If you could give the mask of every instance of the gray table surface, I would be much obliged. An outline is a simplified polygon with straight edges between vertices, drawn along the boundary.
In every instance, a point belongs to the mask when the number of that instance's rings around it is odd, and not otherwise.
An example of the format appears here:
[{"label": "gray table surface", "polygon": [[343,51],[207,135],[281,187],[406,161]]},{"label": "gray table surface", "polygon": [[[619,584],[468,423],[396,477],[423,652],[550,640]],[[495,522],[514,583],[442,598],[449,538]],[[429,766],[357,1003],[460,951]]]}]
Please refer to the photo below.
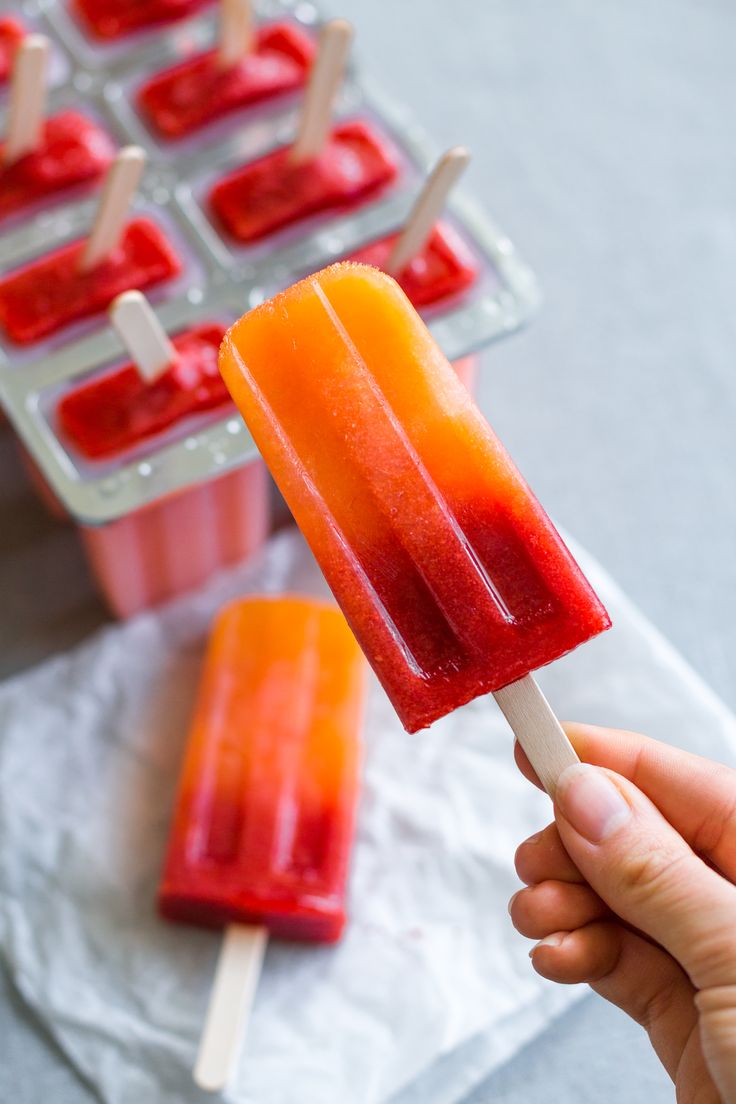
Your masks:
[{"label": "gray table surface", "polygon": [[[524,3],[495,0],[344,0],[337,12],[355,20],[362,59],[385,87],[407,101],[443,145],[466,142],[476,154],[467,181],[537,269],[547,296],[544,310],[527,332],[493,348],[485,357],[480,395],[482,405],[549,511],[601,559],[634,598],[732,707],[736,707],[736,587],[732,586],[736,540],[736,310],[736,155],[730,115],[736,92],[733,52],[736,10],[730,0],[528,0]],[[73,533],[50,522],[28,493],[7,432],[0,434],[0,575],[4,610],[0,630],[0,675],[10,674],[78,641],[104,621]],[[640,1033],[617,1012],[590,996],[474,1093],[473,1104],[601,1101],[658,1104],[674,1097]],[[61,1104],[82,1104],[89,1096],[7,984],[0,995],[0,1099],[23,1104],[48,1099]]]}]

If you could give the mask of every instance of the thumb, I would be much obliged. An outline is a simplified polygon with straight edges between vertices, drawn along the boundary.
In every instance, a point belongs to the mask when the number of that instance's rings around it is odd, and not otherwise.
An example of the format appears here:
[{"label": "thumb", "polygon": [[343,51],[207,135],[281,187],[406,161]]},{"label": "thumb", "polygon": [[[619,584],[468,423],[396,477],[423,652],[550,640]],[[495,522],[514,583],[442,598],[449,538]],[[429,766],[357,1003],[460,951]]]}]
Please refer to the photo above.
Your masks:
[{"label": "thumb", "polygon": [[555,795],[555,812],[561,839],[574,863],[591,886],[616,914],[663,946],[685,968],[697,990],[736,986],[736,888],[703,862],[659,812],[655,805],[628,780],[608,770],[587,764],[569,766],[560,777]]}]

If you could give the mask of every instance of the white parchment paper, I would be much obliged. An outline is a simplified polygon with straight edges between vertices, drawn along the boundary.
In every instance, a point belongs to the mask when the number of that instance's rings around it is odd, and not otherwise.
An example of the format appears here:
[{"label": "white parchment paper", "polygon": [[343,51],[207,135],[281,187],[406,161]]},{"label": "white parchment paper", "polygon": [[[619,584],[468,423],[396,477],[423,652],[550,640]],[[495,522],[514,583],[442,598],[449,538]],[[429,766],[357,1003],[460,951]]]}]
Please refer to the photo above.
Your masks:
[{"label": "white parchment paper", "polygon": [[[174,1104],[201,1099],[189,1077],[218,948],[218,935],[158,920],[154,900],[175,787],[209,621],[220,603],[241,592],[286,590],[323,593],[324,583],[300,538],[293,530],[276,538],[258,562],[219,579],[204,593],[99,633],[82,647],[0,687],[0,945],[17,986],[79,1071],[110,1104]],[[404,1104],[451,1104],[525,1042],[580,992],[545,984],[529,967],[526,942],[512,930],[505,903],[518,886],[512,866],[515,846],[550,817],[547,800],[524,782],[513,766],[510,735],[492,699],[479,700],[416,737],[405,735],[377,684],[372,684],[365,733],[365,779],[351,885],[351,925],[337,948],[271,944],[238,1077],[227,1097],[238,1104],[375,1104],[395,1097]],[[541,681],[560,715],[634,727],[729,760],[736,745],[734,722],[728,713],[598,569],[585,558],[584,567],[612,613],[617,628],[543,673]]]}]

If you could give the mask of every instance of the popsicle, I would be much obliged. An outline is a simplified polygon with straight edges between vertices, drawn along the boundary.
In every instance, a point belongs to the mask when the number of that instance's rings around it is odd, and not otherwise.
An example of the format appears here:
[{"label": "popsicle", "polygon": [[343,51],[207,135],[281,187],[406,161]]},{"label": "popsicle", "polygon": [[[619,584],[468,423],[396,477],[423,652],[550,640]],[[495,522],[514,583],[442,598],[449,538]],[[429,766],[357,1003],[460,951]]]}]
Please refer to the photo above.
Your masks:
[{"label": "popsicle", "polygon": [[0,85],[4,84],[9,78],[16,53],[26,33],[26,29],[18,19],[10,16],[0,17]]},{"label": "popsicle", "polygon": [[218,49],[198,54],[154,76],[139,89],[136,98],[139,110],[151,128],[166,139],[179,139],[230,113],[292,92],[304,85],[314,53],[313,41],[294,24],[285,22],[269,24],[252,33],[246,20],[225,19],[228,7],[224,4],[222,38]]},{"label": "popsicle", "polygon": [[[215,464],[210,479],[192,484],[102,526],[81,525],[81,534],[92,570],[112,612],[125,618],[199,585],[220,568],[246,559],[264,542],[269,530],[269,489],[264,464],[257,458],[224,472]],[[154,440],[157,435],[209,410],[226,414],[232,403],[217,373],[217,349],[225,327],[219,323],[197,325],[170,340],[140,291],[121,294],[110,307],[110,317],[133,361],[69,392],[59,403],[55,420],[61,444],[75,460],[78,455],[95,463],[124,463],[132,448]]]},{"label": "popsicle", "polygon": [[608,628],[609,617],[553,526],[400,288],[390,277],[370,267],[343,262],[312,276],[242,317],[227,334],[219,358],[222,374],[261,452],[364,651],[407,730],[416,731],[482,694],[493,692],[548,787],[575,754],[530,674]]},{"label": "popsicle", "polygon": [[221,612],[213,627],[183,766],[159,896],[160,911],[169,919],[216,927],[229,926],[195,1074],[198,1084],[211,1090],[223,1087],[236,1052],[241,1020],[227,992],[240,996],[252,962],[249,950],[261,959],[266,933],[292,940],[333,942],[340,938],[346,919],[345,898],[357,799],[365,662],[339,610],[304,596],[242,598]]},{"label": "popsicle", "polygon": [[119,454],[136,446],[188,418],[231,405],[230,397],[217,368],[217,353],[226,328],[222,323],[212,322],[191,327],[168,341],[167,359],[160,373],[150,379],[142,374],[137,364],[129,363],[73,391],[59,404],[58,417],[62,435],[71,442],[80,454],[90,459],[101,459]]},{"label": "popsicle", "polygon": [[27,35],[15,54],[5,139],[0,145],[0,222],[12,214],[46,199],[66,197],[73,188],[94,183],[102,176],[114,157],[115,149],[111,139],[100,126],[80,112],[67,110],[44,119],[48,40],[42,35]]},{"label": "popsicle", "polygon": [[345,210],[359,205],[380,192],[394,180],[398,172],[392,148],[366,121],[354,120],[332,127],[331,120],[332,106],[341,80],[352,33],[350,25],[339,19],[323,26],[316,60],[313,67],[296,140],[292,146],[280,148],[228,174],[211,189],[209,200],[215,215],[230,236],[240,243],[252,243],[310,216],[323,212]]},{"label": "popsicle", "polygon": [[0,280],[0,328],[14,344],[27,344],[36,342],[72,323],[104,310],[116,295],[132,287],[152,287],[181,273],[182,263],[161,228],[149,218],[139,217],[126,221],[129,203],[137,187],[144,163],[144,153],[137,147],[126,147],[118,155],[108,174],[90,236],[66,245],[11,272]]},{"label": "popsicle", "polygon": [[178,21],[196,13],[208,5],[212,0],[72,0],[72,7],[86,29],[92,36],[102,39],[114,39],[138,31]]},{"label": "popsicle", "polygon": [[415,307],[427,307],[461,294],[474,283],[479,274],[478,262],[453,228],[437,221],[455,183],[469,163],[470,153],[463,147],[453,147],[444,154],[427,179],[402,230],[372,243],[357,251],[349,259],[378,267],[395,278]]}]

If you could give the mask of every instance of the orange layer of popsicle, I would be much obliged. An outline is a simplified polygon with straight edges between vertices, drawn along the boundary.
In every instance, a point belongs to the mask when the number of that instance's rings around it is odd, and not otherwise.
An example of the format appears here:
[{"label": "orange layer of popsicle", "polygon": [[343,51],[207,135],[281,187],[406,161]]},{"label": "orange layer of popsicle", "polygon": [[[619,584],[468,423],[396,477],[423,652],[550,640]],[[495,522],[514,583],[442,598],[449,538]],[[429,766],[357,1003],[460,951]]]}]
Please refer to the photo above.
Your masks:
[{"label": "orange layer of popsicle", "polygon": [[366,266],[341,263],[310,277],[244,316],[227,334],[221,353],[221,372],[260,449],[360,643],[407,729],[415,731],[478,695],[503,687],[562,655],[609,626],[608,616],[542,509],[398,285],[386,275]]},{"label": "orange layer of popsicle", "polygon": [[365,666],[359,650],[339,610],[307,598],[292,596],[242,599],[222,611],[212,633],[181,779],[159,900],[162,913],[172,919],[215,926],[236,922],[263,924],[281,937],[331,942],[339,938],[345,921],[345,891],[354,827],[360,752],[359,731],[361,723]]}]

